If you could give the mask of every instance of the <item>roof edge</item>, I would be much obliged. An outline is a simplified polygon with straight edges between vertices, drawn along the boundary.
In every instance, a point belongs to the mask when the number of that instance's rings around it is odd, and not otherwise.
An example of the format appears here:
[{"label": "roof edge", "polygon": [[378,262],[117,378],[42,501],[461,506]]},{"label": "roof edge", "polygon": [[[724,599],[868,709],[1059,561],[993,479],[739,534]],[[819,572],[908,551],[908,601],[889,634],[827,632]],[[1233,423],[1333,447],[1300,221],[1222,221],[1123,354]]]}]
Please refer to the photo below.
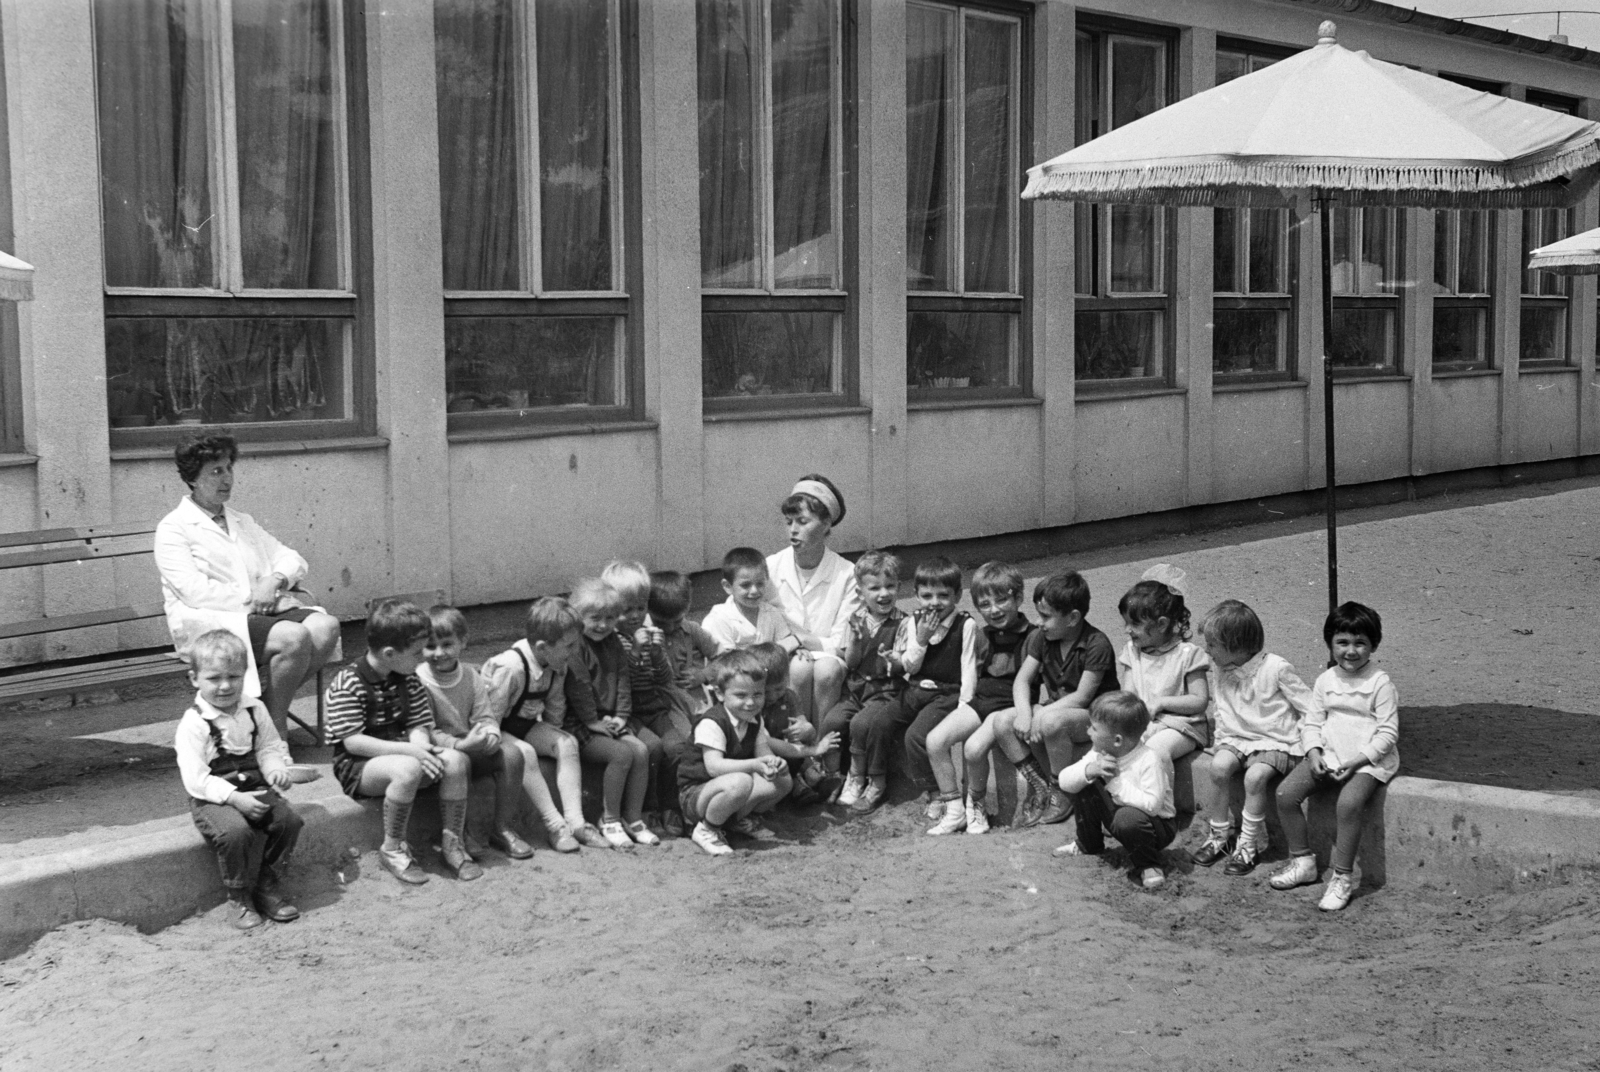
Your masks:
[{"label": "roof edge", "polygon": [[1428,32],[1467,39],[1520,52],[1539,55],[1569,63],[1600,69],[1600,52],[1467,22],[1375,0],[1270,0],[1275,3],[1384,20],[1396,24],[1408,24]]}]

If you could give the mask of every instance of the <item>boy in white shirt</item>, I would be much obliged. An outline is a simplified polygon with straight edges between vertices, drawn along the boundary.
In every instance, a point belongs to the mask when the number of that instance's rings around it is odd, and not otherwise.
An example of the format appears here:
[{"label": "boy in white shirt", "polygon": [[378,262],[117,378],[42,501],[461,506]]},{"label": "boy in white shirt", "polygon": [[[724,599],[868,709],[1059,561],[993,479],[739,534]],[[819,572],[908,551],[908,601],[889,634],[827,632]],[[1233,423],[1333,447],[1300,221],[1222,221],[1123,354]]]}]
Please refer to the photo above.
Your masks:
[{"label": "boy in white shirt", "polygon": [[722,565],[722,586],[729,599],[710,610],[701,623],[702,628],[719,645],[719,652],[746,650],[759,643],[776,643],[793,656],[803,645],[777,606],[765,601],[768,579],[766,559],[759,551],[748,547],[736,547],[725,555]]},{"label": "boy in white shirt", "polygon": [[1054,850],[1057,856],[1098,855],[1104,851],[1104,832],[1108,830],[1126,849],[1132,869],[1145,889],[1156,890],[1166,883],[1161,852],[1176,836],[1172,761],[1140,740],[1151,719],[1144,703],[1129,691],[1115,691],[1099,695],[1090,708],[1089,734],[1091,751],[1060,773],[1059,787],[1073,797],[1078,839]]},{"label": "boy in white shirt", "polygon": [[293,782],[289,753],[260,701],[242,699],[247,653],[244,642],[226,629],[202,633],[189,648],[190,682],[198,690],[195,699],[178,724],[175,743],[178,769],[191,800],[192,820],[215,854],[230,903],[230,923],[240,931],[262,926],[263,917],[285,923],[298,918],[299,910],[277,889],[304,822],[280,794]]}]

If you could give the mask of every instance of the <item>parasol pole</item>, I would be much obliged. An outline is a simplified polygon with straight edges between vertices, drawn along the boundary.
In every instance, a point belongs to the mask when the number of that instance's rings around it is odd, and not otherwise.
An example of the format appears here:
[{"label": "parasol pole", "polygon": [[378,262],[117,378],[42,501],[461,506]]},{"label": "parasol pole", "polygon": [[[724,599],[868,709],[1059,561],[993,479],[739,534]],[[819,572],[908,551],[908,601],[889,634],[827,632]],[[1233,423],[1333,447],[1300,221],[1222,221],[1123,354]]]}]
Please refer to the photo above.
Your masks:
[{"label": "parasol pole", "polygon": [[1323,354],[1325,486],[1325,505],[1327,537],[1328,598],[1330,615],[1338,606],[1337,523],[1337,510],[1335,498],[1335,458],[1334,381],[1331,357],[1333,346],[1333,322],[1331,234],[1330,218],[1332,197],[1324,189],[1313,196],[1320,216],[1321,256],[1321,297],[1323,333]]}]

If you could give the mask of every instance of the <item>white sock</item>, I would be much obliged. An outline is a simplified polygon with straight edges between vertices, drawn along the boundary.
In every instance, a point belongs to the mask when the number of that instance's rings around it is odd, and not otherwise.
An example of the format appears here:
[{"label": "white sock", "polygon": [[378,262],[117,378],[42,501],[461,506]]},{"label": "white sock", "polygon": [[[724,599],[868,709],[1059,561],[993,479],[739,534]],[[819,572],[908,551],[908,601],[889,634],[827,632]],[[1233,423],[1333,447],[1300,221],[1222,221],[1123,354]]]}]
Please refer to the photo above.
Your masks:
[{"label": "white sock", "polygon": [[1220,821],[1214,819],[1209,822],[1211,839],[1221,842],[1226,842],[1232,831],[1231,820],[1224,819]]},{"label": "white sock", "polygon": [[1254,845],[1260,847],[1265,845],[1267,841],[1267,834],[1263,815],[1253,815],[1246,811],[1243,815],[1243,821],[1239,841],[1240,845]]}]

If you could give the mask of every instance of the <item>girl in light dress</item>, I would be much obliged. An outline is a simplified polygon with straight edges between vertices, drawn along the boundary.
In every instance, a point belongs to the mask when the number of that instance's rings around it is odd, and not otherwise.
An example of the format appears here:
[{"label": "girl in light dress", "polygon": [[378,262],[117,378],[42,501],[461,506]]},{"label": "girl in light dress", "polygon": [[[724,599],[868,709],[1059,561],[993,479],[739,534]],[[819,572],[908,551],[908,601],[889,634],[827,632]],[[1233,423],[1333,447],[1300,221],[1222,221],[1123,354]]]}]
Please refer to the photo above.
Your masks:
[{"label": "girl in light dress", "polygon": [[1210,661],[1203,648],[1189,641],[1191,614],[1185,603],[1186,573],[1164,563],[1153,567],[1118,601],[1128,639],[1116,656],[1119,686],[1138,695],[1148,708],[1151,720],[1142,740],[1172,761],[1210,744],[1211,728],[1207,713],[1210,698],[1207,676]]}]

